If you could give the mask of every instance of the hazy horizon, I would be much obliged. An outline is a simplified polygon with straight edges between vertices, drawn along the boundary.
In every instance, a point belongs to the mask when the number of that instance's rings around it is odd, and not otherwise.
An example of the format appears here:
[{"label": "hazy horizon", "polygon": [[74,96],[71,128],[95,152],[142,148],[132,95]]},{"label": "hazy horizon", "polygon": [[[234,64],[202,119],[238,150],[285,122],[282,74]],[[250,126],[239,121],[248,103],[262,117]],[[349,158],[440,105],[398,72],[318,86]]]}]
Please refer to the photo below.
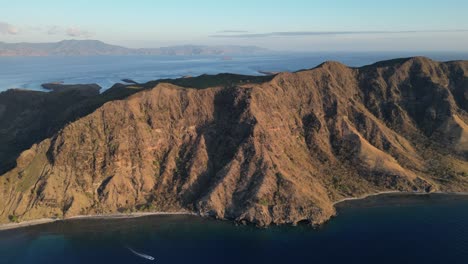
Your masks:
[{"label": "hazy horizon", "polygon": [[17,1],[2,1],[2,16],[0,20],[0,41],[11,43],[24,42],[55,42],[65,39],[96,39],[108,43],[133,48],[150,48],[179,45],[230,45],[257,46],[275,50],[302,51],[444,51],[463,52],[468,51],[468,22],[463,11],[468,10],[468,2],[449,0],[444,2],[436,1],[413,1],[409,2],[400,0],[384,3],[366,0],[356,1],[309,1],[293,0],[287,3],[276,1],[239,1],[235,3],[204,0],[195,2],[183,0],[160,3],[146,0],[136,2],[124,1],[116,2],[106,0],[97,2],[87,1],[68,2],[53,0],[44,1],[21,0]]}]

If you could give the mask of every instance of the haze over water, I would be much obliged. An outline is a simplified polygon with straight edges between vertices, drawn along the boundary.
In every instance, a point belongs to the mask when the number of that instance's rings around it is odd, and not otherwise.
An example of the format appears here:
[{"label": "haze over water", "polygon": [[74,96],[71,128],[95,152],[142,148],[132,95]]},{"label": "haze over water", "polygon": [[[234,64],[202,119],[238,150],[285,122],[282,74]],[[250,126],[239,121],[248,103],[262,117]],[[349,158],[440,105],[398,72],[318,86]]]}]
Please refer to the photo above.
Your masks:
[{"label": "haze over water", "polygon": [[261,229],[250,226],[237,226],[233,223],[201,218],[193,216],[154,216],[135,219],[113,220],[77,220],[66,222],[60,222],[28,228],[0,232],[0,263],[152,263],[132,253],[127,247],[155,257],[155,263],[323,263],[468,263],[468,197],[448,195],[390,195],[343,203],[338,208],[339,215],[321,228],[314,229],[309,226],[287,227],[273,227],[266,229]]},{"label": "haze over water", "polygon": [[468,53],[440,52],[413,53],[409,52],[391,52],[367,53],[345,52],[325,53],[273,53],[268,55],[240,56],[225,57],[221,56],[101,56],[79,57],[0,57],[0,92],[12,88],[19,88],[37,90],[42,90],[40,84],[51,82],[63,82],[67,84],[76,84],[97,83],[105,90],[125,78],[129,78],[139,82],[144,82],[164,78],[178,78],[184,76],[195,76],[203,74],[231,73],[251,75],[260,75],[259,71],[295,71],[314,67],[327,60],[334,60],[355,67],[371,64],[383,60],[420,55],[427,56],[433,59],[442,61],[468,59]]}]

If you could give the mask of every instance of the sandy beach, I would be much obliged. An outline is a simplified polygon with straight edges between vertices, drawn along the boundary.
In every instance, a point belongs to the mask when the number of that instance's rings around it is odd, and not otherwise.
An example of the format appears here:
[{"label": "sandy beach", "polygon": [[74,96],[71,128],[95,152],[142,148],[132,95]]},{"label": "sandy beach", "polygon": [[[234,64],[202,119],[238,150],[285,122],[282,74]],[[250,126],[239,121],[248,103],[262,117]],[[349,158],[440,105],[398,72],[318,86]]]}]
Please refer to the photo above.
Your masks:
[{"label": "sandy beach", "polygon": [[[0,225],[0,231],[26,227],[44,224],[51,223],[59,221],[66,221],[82,219],[122,219],[143,217],[147,216],[168,215],[199,215],[193,212],[183,211],[178,212],[137,212],[128,214],[120,213],[111,214],[93,215],[81,215],[69,217],[64,219],[44,218],[39,219],[35,220],[24,221],[19,223],[12,223],[4,224]],[[335,206],[340,203],[348,201],[362,200],[371,197],[377,196],[394,194],[411,195],[429,195],[434,194],[457,195],[468,195],[468,192],[433,192],[429,193],[421,192],[411,192],[389,191],[384,191],[376,193],[369,194],[358,197],[351,197],[342,199],[335,202],[332,204]]]},{"label": "sandy beach", "polygon": [[337,201],[333,203],[334,206],[340,203],[348,201],[361,200],[371,197],[385,195],[391,194],[414,195],[429,195],[434,194],[455,195],[468,195],[468,192],[417,192],[411,192],[391,191],[384,191],[382,192],[375,193],[371,194],[367,194],[359,197],[351,197],[342,199]]},{"label": "sandy beach", "polygon": [[193,213],[186,211],[181,211],[179,212],[139,212],[127,214],[122,214],[118,213],[114,214],[92,215],[82,215],[70,217],[64,219],[44,218],[33,220],[25,221],[17,223],[12,223],[4,224],[0,225],[0,231],[32,226],[44,224],[51,223],[59,221],[66,221],[82,219],[118,219],[135,218],[148,216],[165,215],[197,215]]}]

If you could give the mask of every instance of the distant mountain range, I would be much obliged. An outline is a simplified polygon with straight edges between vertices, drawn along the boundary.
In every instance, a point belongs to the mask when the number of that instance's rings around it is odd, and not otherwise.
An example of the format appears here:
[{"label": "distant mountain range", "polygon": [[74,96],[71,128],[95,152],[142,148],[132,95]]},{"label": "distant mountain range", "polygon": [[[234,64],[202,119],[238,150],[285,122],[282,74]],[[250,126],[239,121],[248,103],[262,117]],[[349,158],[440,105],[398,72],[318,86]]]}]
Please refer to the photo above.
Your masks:
[{"label": "distant mountain range", "polygon": [[135,49],[109,44],[96,40],[63,40],[63,41],[52,43],[10,43],[0,42],[0,56],[82,56],[105,55],[235,55],[265,53],[269,50],[254,46],[211,46],[189,45],[175,46],[156,48],[149,48]]}]

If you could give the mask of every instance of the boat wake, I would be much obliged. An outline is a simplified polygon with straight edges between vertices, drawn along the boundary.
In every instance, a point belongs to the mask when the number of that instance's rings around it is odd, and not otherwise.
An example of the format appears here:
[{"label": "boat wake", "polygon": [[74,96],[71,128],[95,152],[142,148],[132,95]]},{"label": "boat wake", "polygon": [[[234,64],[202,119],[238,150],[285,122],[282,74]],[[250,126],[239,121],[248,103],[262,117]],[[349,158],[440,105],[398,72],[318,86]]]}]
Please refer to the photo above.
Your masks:
[{"label": "boat wake", "polygon": [[155,258],[149,255],[141,253],[138,252],[129,247],[126,248],[131,251],[134,254],[140,257],[153,261],[155,260]]}]

